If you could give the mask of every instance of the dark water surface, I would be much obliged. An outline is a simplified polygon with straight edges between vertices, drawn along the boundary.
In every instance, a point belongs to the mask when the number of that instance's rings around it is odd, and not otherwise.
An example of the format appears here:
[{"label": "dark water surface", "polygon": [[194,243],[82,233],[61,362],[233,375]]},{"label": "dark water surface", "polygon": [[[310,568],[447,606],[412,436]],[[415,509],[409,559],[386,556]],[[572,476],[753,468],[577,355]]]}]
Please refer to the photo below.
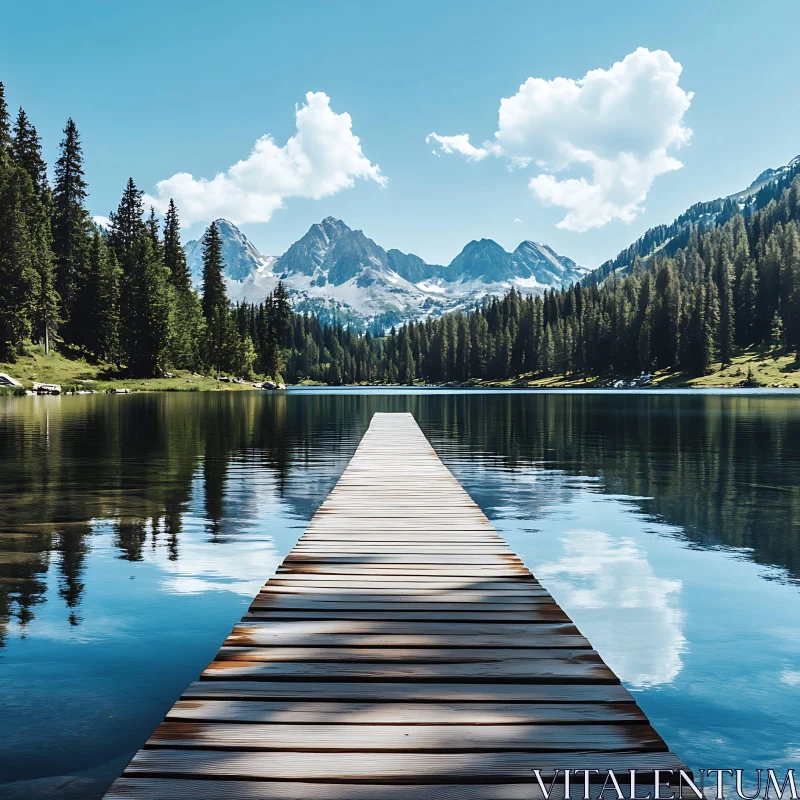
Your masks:
[{"label": "dark water surface", "polygon": [[800,395],[292,391],[285,393],[164,394],[49,398],[0,398],[0,796],[11,798],[92,798],[101,796],[188,683],[206,666],[259,587],[273,572],[340,475],[375,411],[410,411],[452,471],[630,689],[671,747],[694,768],[798,768],[800,760]]}]

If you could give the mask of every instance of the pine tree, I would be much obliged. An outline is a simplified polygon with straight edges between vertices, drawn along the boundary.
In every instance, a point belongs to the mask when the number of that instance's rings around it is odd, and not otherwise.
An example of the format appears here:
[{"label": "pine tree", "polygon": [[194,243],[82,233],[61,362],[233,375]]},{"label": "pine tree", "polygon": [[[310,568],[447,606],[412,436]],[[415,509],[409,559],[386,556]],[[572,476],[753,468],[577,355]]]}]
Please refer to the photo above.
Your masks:
[{"label": "pine tree", "polygon": [[476,310],[470,317],[470,376],[480,379],[486,377],[487,355],[488,324],[483,314]]},{"label": "pine tree", "polygon": [[31,179],[36,193],[42,198],[48,188],[46,173],[46,166],[42,158],[41,141],[35,128],[31,123],[24,110],[20,107],[15,124],[12,145],[12,151],[13,157],[17,164],[25,170]]},{"label": "pine tree", "polygon": [[651,352],[651,335],[652,329],[649,315],[647,315],[642,323],[640,327],[638,339],[638,366],[641,371],[645,372],[649,372],[652,365]]},{"label": "pine tree", "polygon": [[786,341],[792,347],[800,346],[800,233],[796,222],[792,220],[785,225],[782,260],[782,287],[785,293],[785,298],[782,304],[784,319]]},{"label": "pine tree", "polygon": [[55,339],[58,326],[61,321],[60,312],[60,299],[55,287],[55,258],[52,251],[52,237],[49,217],[43,203],[38,200],[32,204],[28,214],[29,225],[31,229],[35,256],[35,264],[38,274],[38,292],[35,296],[32,319],[33,335],[44,344],[45,353],[49,353],[51,343]]},{"label": "pine tree", "polygon": [[398,379],[401,384],[408,385],[414,385],[415,368],[413,356],[408,336],[403,335],[402,344],[400,347],[399,360]]},{"label": "pine tree", "polygon": [[783,324],[779,313],[777,310],[773,315],[770,326],[769,342],[772,347],[778,347],[781,345],[783,338]]},{"label": "pine tree", "polygon": [[46,353],[60,321],[59,300],[55,287],[50,219],[52,200],[46,177],[46,166],[42,158],[40,138],[24,111],[20,108],[15,124],[11,148],[12,161],[30,180],[30,189],[22,183],[18,184],[19,192],[17,197],[26,220],[28,231],[28,244],[37,276],[36,285],[30,298],[30,313],[28,321],[31,335],[45,344]]},{"label": "pine tree", "polygon": [[122,340],[128,369],[136,376],[148,377],[157,374],[165,363],[169,331],[169,316],[168,271],[162,261],[150,231],[143,221],[142,193],[129,178],[117,212],[111,215],[111,228],[109,232],[109,245],[113,250],[121,269],[120,305],[122,313]]},{"label": "pine tree", "polygon": [[706,279],[706,287],[705,294],[706,304],[704,316],[704,325],[702,339],[702,365],[703,373],[707,372],[715,356],[717,333],[719,322],[719,293],[710,271]]},{"label": "pine tree", "polygon": [[688,315],[686,335],[683,339],[685,350],[681,361],[691,373],[697,375],[705,374],[708,366],[707,355],[707,349],[705,339],[705,312],[706,308],[705,285],[701,277],[694,281],[694,290]]},{"label": "pine tree", "polygon": [[10,122],[10,118],[5,97],[5,89],[4,84],[0,81],[0,164],[5,159],[10,159],[12,151],[12,143]]},{"label": "pine tree", "polygon": [[145,232],[144,224],[142,220],[143,211],[142,192],[137,188],[132,178],[129,178],[117,211],[110,215],[111,226],[109,232],[109,244],[113,249],[120,264],[124,269],[124,261],[135,252]]},{"label": "pine tree", "polygon": [[550,376],[553,374],[555,367],[555,349],[553,336],[551,327],[548,323],[544,328],[537,360],[539,368],[543,375]]},{"label": "pine tree", "polygon": [[174,367],[180,369],[197,369],[200,365],[201,356],[199,344],[204,337],[204,323],[199,300],[191,285],[191,278],[180,236],[180,225],[177,207],[171,199],[164,222],[162,251],[164,263],[169,271],[170,293],[170,308],[169,339],[167,349],[168,361]]},{"label": "pine tree", "polygon": [[[64,137],[60,145],[60,155],[55,165],[55,181],[53,191],[53,213],[52,217],[53,249],[56,260],[55,285],[61,299],[61,312],[66,324],[65,339],[83,345],[78,330],[87,316],[99,314],[99,308],[85,304],[76,309],[81,292],[93,293],[96,287],[87,287],[87,267],[90,239],[88,234],[89,216],[85,206],[87,187],[84,177],[82,148],[78,131],[74,121],[69,118],[63,131]],[[79,319],[73,321],[73,314],[77,311]]]},{"label": "pine tree", "polygon": [[108,254],[106,246],[99,232],[95,231],[89,250],[89,256],[83,282],[82,294],[86,308],[92,310],[82,319],[81,332],[81,342],[86,352],[93,355],[97,358],[103,358],[101,327],[103,322],[102,295],[105,280],[108,274]]},{"label": "pine tree", "polygon": [[428,382],[437,383],[441,383],[447,381],[447,345],[445,339],[445,329],[443,325],[439,324],[436,328],[430,343],[428,371],[426,377]]},{"label": "pine tree", "polygon": [[[734,253],[735,335],[735,343],[741,346],[745,346],[751,343],[752,323],[748,315],[754,312],[755,308],[748,310],[747,305],[745,283],[745,277],[747,270],[751,265],[749,247],[746,234],[740,236]],[[753,276],[755,272],[753,267]],[[737,219],[741,219],[740,215]]]},{"label": "pine tree", "polygon": [[114,251],[107,248],[100,234],[96,232],[91,253],[92,272],[99,275],[98,296],[98,319],[97,323],[98,357],[118,366],[123,362],[121,335],[121,319],[120,298],[121,272]]},{"label": "pine tree", "polygon": [[34,246],[31,240],[27,217],[25,212],[26,196],[32,193],[32,184],[28,175],[7,161],[0,161],[0,359],[13,360],[23,342],[31,333],[33,299],[39,288],[39,278],[35,263]]},{"label": "pine tree", "polygon": [[721,259],[718,284],[719,288],[719,316],[718,343],[720,359],[723,365],[730,364],[733,356],[733,349],[735,334],[734,301],[734,268],[727,249],[723,248]]},{"label": "pine tree", "polygon": [[129,362],[134,374],[149,376],[159,375],[165,365],[169,331],[169,275],[158,251],[154,246],[150,236],[145,236],[142,241],[139,259],[139,276],[141,283],[137,293],[142,304],[139,320],[145,324],[140,336],[141,348],[131,354]]},{"label": "pine tree", "polygon": [[202,309],[206,324],[206,361],[217,372],[230,370],[232,365],[232,352],[235,348],[235,330],[232,324],[223,276],[224,267],[221,248],[221,240],[216,222],[212,222],[203,237],[203,288]]},{"label": "pine tree", "polygon": [[163,246],[160,237],[159,222],[154,207],[151,205],[149,215],[145,223],[145,227],[152,246],[154,255],[164,264],[164,259]]},{"label": "pine tree", "polygon": [[180,222],[177,208],[171,198],[165,217],[163,239],[164,261],[170,272],[172,285],[180,292],[191,289],[191,278],[187,263],[185,252],[181,243],[180,232]]},{"label": "pine tree", "polygon": [[279,281],[273,293],[273,303],[272,322],[275,338],[279,346],[284,346],[287,342],[286,340],[291,327],[291,320],[292,312],[291,307],[285,287],[282,281]]},{"label": "pine tree", "polygon": [[740,284],[737,303],[737,316],[736,323],[739,343],[744,346],[757,342],[759,328],[757,319],[759,291],[759,278],[754,264],[749,260],[745,265]]},{"label": "pine tree", "polygon": [[466,318],[459,313],[457,322],[456,335],[455,362],[455,376],[457,380],[462,382],[467,380],[470,376],[469,370],[470,362],[470,333]]}]

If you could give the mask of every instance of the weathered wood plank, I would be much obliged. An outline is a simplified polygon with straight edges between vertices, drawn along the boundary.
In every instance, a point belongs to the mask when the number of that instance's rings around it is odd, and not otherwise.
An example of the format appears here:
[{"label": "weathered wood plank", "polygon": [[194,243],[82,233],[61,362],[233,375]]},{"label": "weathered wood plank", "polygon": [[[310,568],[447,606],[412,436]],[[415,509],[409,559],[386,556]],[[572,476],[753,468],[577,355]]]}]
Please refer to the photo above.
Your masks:
[{"label": "weathered wood plank", "polygon": [[557,606],[540,606],[516,612],[462,612],[446,610],[434,611],[353,610],[343,611],[322,609],[302,610],[260,607],[256,604],[243,616],[244,620],[323,620],[423,622],[460,623],[471,625],[478,623],[510,624],[519,625],[559,622],[569,622],[569,617]]},{"label": "weathered wood plank", "polygon": [[452,599],[439,598],[433,602],[427,602],[424,598],[416,600],[409,598],[393,602],[392,598],[377,599],[373,596],[356,595],[354,600],[328,596],[317,596],[312,599],[302,596],[259,593],[250,608],[281,609],[309,609],[342,611],[369,610],[422,611],[449,612],[447,611],[493,613],[508,612],[523,613],[527,610],[556,605],[551,597],[543,596],[530,598],[525,601],[514,603],[487,603],[465,602]]},{"label": "weathered wood plank", "polygon": [[[481,636],[508,636],[523,637],[537,634],[540,625],[552,625],[553,621],[543,620],[539,622],[512,623],[474,623],[462,630],[455,630],[452,624],[439,621],[407,621],[385,620],[378,626],[374,621],[345,619],[293,620],[276,620],[268,615],[257,623],[263,628],[287,635],[313,633],[318,635],[343,633],[415,635],[446,635],[454,633],[476,637]],[[255,622],[250,615],[246,614],[242,623]]]},{"label": "weathered wood plank", "polygon": [[[178,779],[125,777],[118,780],[106,796],[112,800],[380,800],[562,800],[564,795],[563,782],[555,785],[546,799],[538,785],[527,783],[432,784],[422,785],[392,785],[388,784],[275,781]],[[641,796],[653,793],[652,787],[638,782]],[[597,799],[602,786],[595,784],[591,789],[591,796]],[[624,786],[625,772],[618,778]]]},{"label": "weathered wood plank", "polygon": [[411,701],[416,702],[472,702],[533,703],[538,702],[561,703],[635,703],[632,695],[620,684],[518,684],[506,683],[484,684],[453,684],[386,682],[382,683],[330,682],[305,683],[294,681],[221,681],[197,681],[189,685],[182,695],[183,699],[212,699],[219,698],[249,700],[349,700],[379,702]]},{"label": "weathered wood plank", "polygon": [[561,752],[573,750],[613,752],[664,751],[667,746],[649,724],[626,725],[622,724],[570,725],[434,725],[285,724],[279,725],[258,723],[244,724],[168,721],[160,725],[146,743],[145,748],[200,748],[224,750],[319,752],[388,751],[396,752],[477,751]]},{"label": "weathered wood plank", "polygon": [[532,576],[520,575],[499,578],[491,577],[474,579],[461,577],[415,575],[411,576],[400,576],[389,574],[353,576],[349,575],[319,575],[296,573],[292,574],[282,573],[277,575],[266,585],[271,586],[301,586],[306,585],[376,588],[417,588],[441,590],[492,590],[507,593],[515,591],[526,591],[539,588],[540,584]]},{"label": "weathered wood plank", "polygon": [[536,782],[532,767],[540,765],[542,777],[551,778],[556,768],[610,770],[621,774],[628,770],[680,769],[686,767],[677,756],[668,752],[613,753],[580,751],[564,752],[539,752],[535,758],[529,753],[516,751],[482,753],[479,758],[473,753],[361,753],[339,752],[335,758],[320,758],[319,754],[296,752],[219,752],[211,750],[181,750],[156,749],[138,751],[123,774],[134,776],[202,776],[219,779],[306,780],[340,782],[374,781],[401,784],[492,782],[505,781]]},{"label": "weathered wood plank", "polygon": [[234,722],[313,724],[343,723],[380,725],[455,724],[489,725],[528,724],[563,724],[589,726],[595,723],[640,723],[648,720],[635,703],[517,703],[420,702],[416,703],[311,701],[307,702],[258,702],[235,700],[178,700],[166,716],[168,720],[179,721]]},{"label": "weathered wood plank", "polygon": [[493,554],[483,554],[467,555],[432,552],[428,553],[371,553],[346,554],[315,552],[303,552],[296,549],[283,560],[286,566],[297,564],[344,565],[361,565],[371,567],[382,565],[425,566],[429,565],[444,566],[476,565],[482,567],[491,567],[500,569],[510,567],[515,568],[519,567],[524,568],[520,559],[512,554],[499,555]]},{"label": "weathered wood plank", "polygon": [[298,646],[264,647],[230,646],[225,645],[218,651],[215,661],[284,661],[303,662],[420,663],[486,663],[516,661],[537,661],[541,659],[603,663],[596,651],[590,649],[546,648],[527,649],[523,648],[457,648],[435,647],[421,648],[405,647],[401,648],[375,647],[302,647]]},{"label": "weathered wood plank", "polygon": [[570,661],[557,658],[525,661],[484,662],[479,664],[445,663],[406,663],[402,664],[388,663],[375,664],[340,662],[270,662],[212,661],[200,676],[204,680],[232,680],[237,679],[260,680],[302,680],[411,681],[489,683],[511,680],[522,683],[558,682],[563,683],[617,683],[619,678],[603,663],[582,662],[577,659]]},{"label": "weathered wood plank", "polygon": [[225,646],[254,647],[298,647],[307,646],[319,648],[336,647],[362,647],[381,648],[404,647],[426,648],[437,647],[460,648],[474,648],[479,645],[481,649],[502,648],[533,649],[546,648],[591,649],[589,642],[573,625],[545,624],[535,626],[524,636],[519,635],[485,634],[476,636],[468,631],[429,634],[411,633],[386,633],[379,631],[340,633],[323,633],[303,631],[288,633],[283,629],[277,629],[267,621],[264,626],[255,621],[237,625],[225,641]]},{"label": "weathered wood plank", "polygon": [[320,586],[312,582],[293,583],[289,585],[285,583],[270,582],[259,589],[257,597],[276,597],[302,599],[309,595],[316,595],[320,602],[336,601],[341,602],[355,602],[352,598],[381,599],[386,602],[425,602],[429,603],[450,602],[496,604],[536,602],[544,597],[552,601],[552,595],[541,586],[533,585],[518,587],[502,592],[457,585],[439,589],[433,589],[417,584],[412,585],[405,589],[396,585],[371,584],[361,587],[341,583],[334,586]]}]

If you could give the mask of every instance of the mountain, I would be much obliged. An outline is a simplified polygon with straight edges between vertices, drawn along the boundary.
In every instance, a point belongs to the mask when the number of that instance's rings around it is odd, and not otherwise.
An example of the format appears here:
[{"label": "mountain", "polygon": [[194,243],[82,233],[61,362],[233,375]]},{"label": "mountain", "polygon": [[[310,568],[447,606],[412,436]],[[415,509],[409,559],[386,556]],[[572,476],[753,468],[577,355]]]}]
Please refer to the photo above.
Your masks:
[{"label": "mountain", "polygon": [[445,268],[441,266],[427,264],[420,257],[413,254],[406,254],[396,249],[391,249],[386,252],[390,267],[400,276],[413,283],[418,283],[441,275]]},{"label": "mountain", "polygon": [[489,238],[469,242],[448,266],[445,271],[444,280],[461,282],[476,281],[488,284],[510,280],[515,278],[513,257],[498,244]]},{"label": "mountain", "polygon": [[761,189],[771,183],[785,179],[791,180],[790,175],[796,174],[800,168],[800,156],[797,156],[786,165],[776,168],[769,168],[762,172],[744,191],[728,196],[731,198],[739,199],[748,198],[755,194]]},{"label": "mountain", "polygon": [[[260,302],[282,279],[298,312],[314,312],[325,321],[337,320],[360,326],[385,327],[415,318],[433,316],[461,307],[471,306],[488,295],[503,295],[513,286],[525,292],[537,292],[581,279],[589,272],[545,245],[523,241],[512,254],[490,239],[470,242],[448,266],[429,264],[418,256],[395,249],[386,250],[359,230],[353,230],[340,220],[329,217],[314,225],[279,258],[262,255],[236,226],[226,220],[216,220],[222,241],[228,294],[231,299]],[[192,241],[186,244],[187,260],[196,285],[202,281],[202,242]]]},{"label": "mountain", "polygon": [[549,246],[534,241],[524,241],[516,249],[512,255],[518,272],[524,267],[530,270],[530,275],[538,283],[545,286],[555,287],[579,281],[586,276],[588,270],[579,266],[571,259],[559,255]]},{"label": "mountain", "polygon": [[[225,275],[235,281],[243,281],[255,271],[271,265],[276,259],[262,256],[256,248],[238,228],[230,222],[224,219],[217,219],[216,222],[222,243],[222,255],[226,266]],[[198,283],[202,278],[202,239],[187,242],[184,248],[187,256],[187,262],[191,272]]]},{"label": "mountain", "polygon": [[765,170],[744,190],[715,200],[697,203],[689,208],[669,225],[660,225],[649,229],[638,239],[614,258],[607,261],[591,273],[591,279],[601,282],[611,273],[625,274],[631,269],[637,257],[646,260],[657,252],[670,255],[688,244],[692,229],[696,227],[701,231],[722,225],[740,212],[747,217],[780,197],[783,190],[789,186],[796,175],[800,174],[800,156],[796,156],[785,166]]}]

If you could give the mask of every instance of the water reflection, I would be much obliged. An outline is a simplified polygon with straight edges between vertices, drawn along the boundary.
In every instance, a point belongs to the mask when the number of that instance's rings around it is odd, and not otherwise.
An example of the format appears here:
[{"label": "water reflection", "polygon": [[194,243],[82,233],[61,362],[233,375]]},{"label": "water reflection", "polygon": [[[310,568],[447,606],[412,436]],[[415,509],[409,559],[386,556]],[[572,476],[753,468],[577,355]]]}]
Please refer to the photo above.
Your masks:
[{"label": "water reflection", "polygon": [[320,392],[0,398],[0,692],[6,701],[0,715],[0,780],[6,797],[98,797],[189,681],[204,667],[261,583],[272,573],[342,472],[375,411],[411,411],[449,467],[630,688],[672,747],[693,765],[777,766],[800,750],[800,591],[800,403],[795,396],[360,392]]},{"label": "water reflection", "polygon": [[[683,666],[681,656],[686,646],[686,640],[682,632],[681,581],[657,576],[644,551],[631,539],[612,536],[600,530],[572,530],[560,538],[564,556],[556,561],[539,564],[536,576],[554,591],[566,608],[591,610],[583,618],[593,618],[592,629],[603,642],[608,664],[624,682],[635,688],[671,683]],[[624,609],[625,626],[619,624],[619,609]]]}]

